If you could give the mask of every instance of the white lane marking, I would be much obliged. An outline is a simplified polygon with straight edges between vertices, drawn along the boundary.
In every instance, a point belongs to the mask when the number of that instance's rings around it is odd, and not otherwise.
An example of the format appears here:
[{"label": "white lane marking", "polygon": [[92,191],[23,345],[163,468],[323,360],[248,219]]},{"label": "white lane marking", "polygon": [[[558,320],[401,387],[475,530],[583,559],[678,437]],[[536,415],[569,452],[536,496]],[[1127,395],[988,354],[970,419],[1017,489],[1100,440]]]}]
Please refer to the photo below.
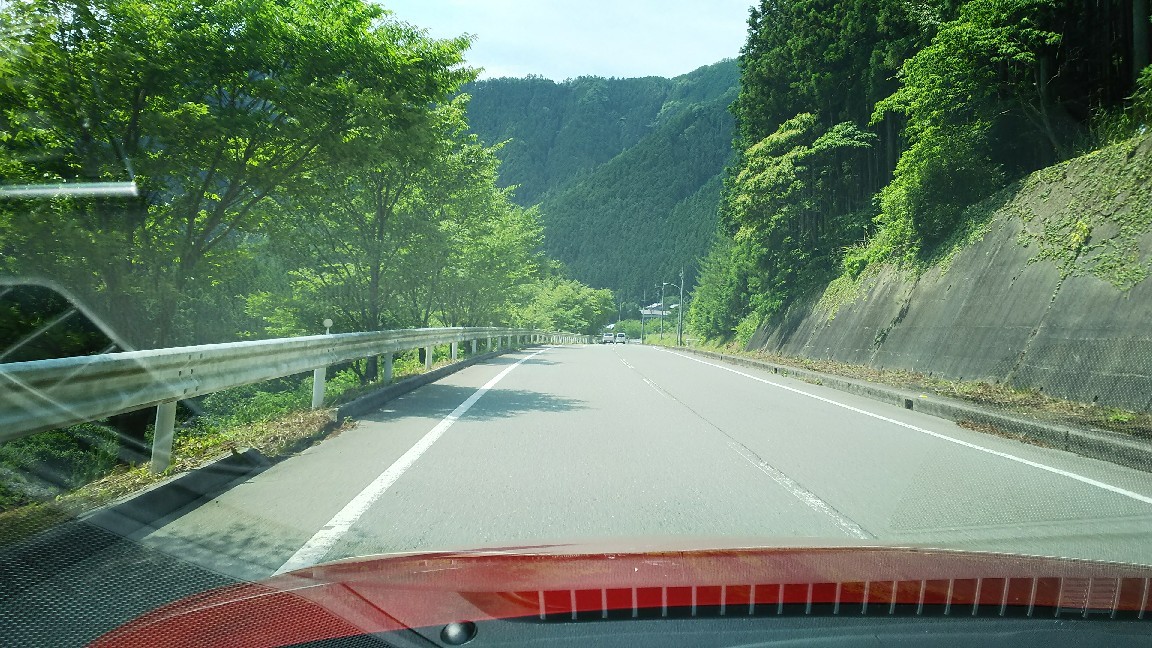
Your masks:
[{"label": "white lane marking", "polygon": [[757,381],[846,409],[867,416],[922,433],[936,438],[1048,472],[1065,477],[1148,504],[1152,504],[1152,498],[1135,492],[1074,473],[981,446],[887,417],[768,380],[731,368],[672,351],[664,351],[689,360],[731,372]]},{"label": "white lane marking", "polygon": [[817,512],[827,516],[848,535],[860,539],[871,539],[875,537],[835,509],[828,503],[790,478],[784,473],[769,464],[748,447],[740,443],[710,421],[706,419],[685,403],[674,397],[642,374],[643,381],[662,396],[678,403],[697,417],[711,425],[719,432],[729,439],[728,446],[796,498]]},{"label": "white lane marking", "polygon": [[645,377],[641,379],[659,394],[666,399],[672,399],[672,397],[648,378]]},{"label": "white lane marking", "polygon": [[620,360],[624,365],[630,369],[634,369],[636,368],[632,365],[626,360],[622,358],[620,358]]},{"label": "white lane marking", "polygon": [[870,539],[874,537],[854,522],[841,514],[833,508],[826,502],[794,481],[785,474],[765,462],[737,442],[731,441],[727,444],[750,463],[754,465],[791,494],[812,509],[829,517],[848,535],[860,539]]},{"label": "white lane marking", "polygon": [[518,366],[546,350],[542,349],[523,358],[506,368],[486,383],[456,408],[366,487],[338,512],[278,569],[274,575],[318,564],[352,526],[380,497],[390,487],[461,417],[486,393]]}]

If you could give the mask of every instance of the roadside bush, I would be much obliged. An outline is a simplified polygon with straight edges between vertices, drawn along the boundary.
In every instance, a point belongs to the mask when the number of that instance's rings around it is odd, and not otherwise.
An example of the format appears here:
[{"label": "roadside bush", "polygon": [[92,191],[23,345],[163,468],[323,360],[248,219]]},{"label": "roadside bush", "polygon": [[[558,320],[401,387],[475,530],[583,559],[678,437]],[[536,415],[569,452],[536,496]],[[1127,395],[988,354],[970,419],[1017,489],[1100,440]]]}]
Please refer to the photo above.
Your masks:
[{"label": "roadside bush", "polygon": [[34,501],[50,499],[60,492],[75,488],[106,474],[115,466],[117,458],[117,432],[107,427],[92,422],[65,428],[48,431],[0,444],[0,511]]}]

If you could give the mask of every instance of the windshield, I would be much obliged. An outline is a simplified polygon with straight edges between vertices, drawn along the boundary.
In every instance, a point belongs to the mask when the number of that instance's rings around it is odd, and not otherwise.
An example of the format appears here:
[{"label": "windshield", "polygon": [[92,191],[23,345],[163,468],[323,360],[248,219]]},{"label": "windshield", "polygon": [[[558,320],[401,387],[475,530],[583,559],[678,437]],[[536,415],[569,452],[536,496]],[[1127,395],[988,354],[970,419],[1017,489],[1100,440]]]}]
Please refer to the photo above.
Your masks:
[{"label": "windshield", "polygon": [[[1148,0],[949,0],[510,3],[364,0],[0,0],[0,632],[23,645],[82,645],[159,606],[212,589],[374,554],[579,546],[645,551],[690,547],[942,549],[1152,566],[1152,77]],[[1089,582],[1087,601],[1148,601],[1152,581],[1118,582],[1110,600]]]}]

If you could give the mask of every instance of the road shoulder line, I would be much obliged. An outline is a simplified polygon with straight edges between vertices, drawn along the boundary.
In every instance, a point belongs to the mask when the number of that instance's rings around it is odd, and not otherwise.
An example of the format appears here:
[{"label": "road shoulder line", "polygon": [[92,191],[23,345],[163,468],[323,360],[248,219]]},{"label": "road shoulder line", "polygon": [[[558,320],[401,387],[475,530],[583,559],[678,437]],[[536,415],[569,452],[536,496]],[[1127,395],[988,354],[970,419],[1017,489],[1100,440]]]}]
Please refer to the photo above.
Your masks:
[{"label": "road shoulder line", "polygon": [[738,370],[664,348],[665,352],[699,363],[723,370],[763,383],[864,415],[965,447],[1068,478],[1148,504],[1152,504],[1152,497],[1147,496],[1081,475],[1019,457],[1008,453],[998,451],[929,430],[827,398],[743,372]]}]

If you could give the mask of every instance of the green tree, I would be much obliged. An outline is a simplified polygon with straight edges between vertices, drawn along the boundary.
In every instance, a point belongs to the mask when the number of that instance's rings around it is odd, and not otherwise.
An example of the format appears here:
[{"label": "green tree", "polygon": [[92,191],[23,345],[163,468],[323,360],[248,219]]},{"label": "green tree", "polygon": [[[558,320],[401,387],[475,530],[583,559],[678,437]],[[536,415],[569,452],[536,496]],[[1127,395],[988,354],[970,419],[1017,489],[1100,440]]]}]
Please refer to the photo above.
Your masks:
[{"label": "green tree", "polygon": [[881,193],[881,226],[913,236],[891,237],[894,255],[913,256],[922,244],[933,245],[952,231],[964,207],[982,199],[1004,184],[1005,176],[1015,175],[1037,163],[1035,154],[1019,161],[1018,149],[1032,149],[1028,139],[1043,138],[1050,147],[1050,155],[1039,159],[1052,161],[1066,151],[1067,137],[1058,133],[1054,124],[1057,109],[1047,88],[1055,71],[1050,64],[1061,35],[1045,28],[1060,0],[972,0],[961,7],[959,18],[942,26],[930,44],[903,65],[900,89],[876,106],[874,121],[882,120],[891,111],[907,117],[905,135],[910,145],[901,157],[893,182]]},{"label": "green tree", "polygon": [[548,278],[529,287],[529,301],[518,318],[517,325],[536,329],[564,331],[589,335],[599,335],[606,324],[615,319],[617,311],[612,292],[604,289],[593,289],[575,280],[555,278]]},{"label": "green tree", "polygon": [[443,99],[471,75],[459,67],[466,41],[431,41],[413,29],[387,20],[382,9],[358,0],[342,0],[322,6],[305,1],[233,0],[139,2],[135,0],[94,0],[83,2],[7,3],[7,21],[24,26],[28,46],[0,69],[13,100],[4,107],[6,158],[22,160],[18,174],[8,175],[11,182],[134,180],[141,192],[129,199],[85,197],[7,208],[0,224],[6,244],[20,250],[18,272],[39,272],[63,279],[93,301],[116,327],[141,346],[189,340],[180,319],[194,316],[194,299],[212,291],[227,267],[245,262],[245,236],[261,232],[268,217],[267,200],[291,179],[317,166],[326,149],[341,148],[351,134],[379,119],[402,122],[424,111],[424,106]]}]

